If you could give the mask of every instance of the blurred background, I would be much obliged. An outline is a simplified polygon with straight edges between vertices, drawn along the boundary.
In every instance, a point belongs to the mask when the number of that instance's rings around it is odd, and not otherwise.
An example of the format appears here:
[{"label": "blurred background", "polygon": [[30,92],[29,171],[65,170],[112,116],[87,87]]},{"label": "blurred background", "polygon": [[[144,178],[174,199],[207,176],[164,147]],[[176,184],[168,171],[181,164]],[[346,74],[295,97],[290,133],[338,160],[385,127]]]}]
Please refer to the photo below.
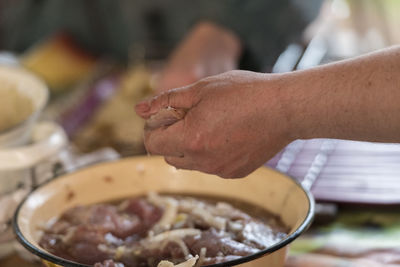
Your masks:
[{"label": "blurred background", "polygon": [[[128,156],[145,154],[143,143],[143,122],[134,112],[135,103],[158,92],[190,83],[207,76],[233,69],[241,69],[265,72],[284,72],[311,67],[355,56],[400,43],[400,0],[302,0],[260,1],[209,0],[195,1],[175,0],[94,1],[38,0],[0,0],[0,65],[22,67],[40,77],[49,88],[49,99],[36,124],[49,121],[55,124],[52,133],[44,133],[34,125],[32,138],[24,146],[31,149],[33,144],[43,142],[57,134],[60,138],[59,148],[28,164],[20,165],[24,175],[18,174],[4,163],[0,168],[0,259],[0,266],[27,266],[30,254],[14,252],[23,250],[15,245],[10,226],[12,214],[20,200],[33,188],[61,171],[68,171],[96,162]],[[301,180],[307,180],[317,200],[323,204],[321,214],[331,220],[337,219],[337,207],[383,206],[393,208],[400,203],[400,184],[397,180],[400,173],[400,147],[395,144],[376,144],[335,140],[297,140],[266,164]],[[305,247],[316,246],[315,235],[303,240],[297,248],[299,253],[304,253]],[[0,143],[0,154],[7,147],[6,153],[12,152],[8,146]],[[288,266],[302,266],[292,260]],[[390,251],[400,244],[395,243],[390,246]],[[356,236],[349,233],[347,242]],[[342,255],[336,250],[327,254]],[[392,231],[400,234],[400,226]],[[383,263],[397,263],[387,259]],[[396,250],[389,258],[398,255]]]},{"label": "blurred background", "polygon": [[[71,3],[66,1],[24,0],[0,0],[0,41],[1,59],[3,63],[18,64],[32,71],[44,80],[50,89],[51,99],[43,115],[47,119],[56,120],[63,126],[74,145],[82,152],[87,152],[103,147],[112,147],[123,155],[140,154],[144,152],[141,142],[141,123],[131,108],[141,98],[151,95],[158,88],[157,79],[164,67],[175,69],[167,64],[174,59],[172,52],[181,50],[184,37],[196,30],[196,25],[203,22],[210,22],[233,34],[241,43],[240,55],[230,67],[257,71],[278,72],[309,67],[328,62],[358,55],[394,44],[399,43],[399,4],[397,0],[331,1],[282,1],[278,4],[271,1],[255,1],[245,4],[238,1],[197,1],[189,4],[184,1],[79,1]],[[202,65],[201,54],[199,58],[174,60],[183,65]],[[209,71],[199,77],[222,72],[217,69]],[[189,54],[201,53],[195,46]],[[180,86],[185,83],[185,77],[175,83]],[[205,45],[205,49],[213,50]]]}]

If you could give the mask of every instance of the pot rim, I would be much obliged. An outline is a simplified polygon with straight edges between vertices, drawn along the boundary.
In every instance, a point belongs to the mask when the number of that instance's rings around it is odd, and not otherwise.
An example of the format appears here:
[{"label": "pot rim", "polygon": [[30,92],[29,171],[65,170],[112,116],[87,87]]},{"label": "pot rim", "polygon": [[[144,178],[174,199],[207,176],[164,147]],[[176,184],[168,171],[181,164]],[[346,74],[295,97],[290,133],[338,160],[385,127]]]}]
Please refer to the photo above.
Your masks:
[{"label": "pot rim", "polygon": [[[49,180],[43,183],[30,192],[19,204],[14,214],[12,223],[14,232],[18,241],[29,251],[40,258],[65,267],[91,267],[91,265],[82,264],[56,256],[44,250],[41,250],[27,240],[21,231],[17,222],[20,210],[29,197],[36,191],[54,180],[62,177],[67,174],[71,174],[106,163],[112,163],[124,160],[131,159],[137,157],[130,157],[92,164],[70,171],[66,170],[53,175]],[[315,202],[313,197],[310,191],[302,186],[301,183],[292,177],[277,170],[263,166],[259,168],[266,168],[279,173],[284,177],[293,181],[305,194],[308,200],[308,212],[301,224],[295,231],[277,243],[265,249],[253,254],[229,261],[205,266],[203,267],[227,267],[245,263],[267,255],[280,249],[286,246],[292,242],[310,226],[314,218]]]}]

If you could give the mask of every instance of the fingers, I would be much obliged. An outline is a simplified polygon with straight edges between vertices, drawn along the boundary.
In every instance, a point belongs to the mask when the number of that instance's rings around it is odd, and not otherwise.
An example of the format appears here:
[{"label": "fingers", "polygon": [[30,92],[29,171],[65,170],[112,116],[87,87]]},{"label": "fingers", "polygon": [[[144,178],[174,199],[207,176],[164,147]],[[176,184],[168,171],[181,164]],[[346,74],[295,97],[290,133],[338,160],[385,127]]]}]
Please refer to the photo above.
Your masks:
[{"label": "fingers", "polygon": [[205,173],[217,175],[222,177],[224,176],[220,174],[220,169],[216,163],[214,162],[210,162],[201,157],[196,156],[192,155],[189,154],[182,157],[166,156],[164,158],[167,163],[177,168],[178,169],[197,170]]},{"label": "fingers", "polygon": [[135,108],[135,112],[141,117],[144,119],[148,119],[150,115],[149,113],[150,109],[149,101],[147,100],[145,100],[141,102],[137,104],[136,104]]},{"label": "fingers", "polygon": [[168,156],[164,157],[165,161],[169,164],[177,168],[177,169],[196,170],[206,173],[216,175],[221,177],[222,178],[232,178],[233,176],[226,174],[222,170],[221,172],[215,169],[213,169],[212,163],[207,165],[210,165],[208,166],[203,166],[196,161],[189,155],[189,156],[180,157]]},{"label": "fingers", "polygon": [[183,157],[173,156],[165,156],[165,161],[169,164],[179,169],[197,170],[206,173],[216,175],[222,178],[242,178],[246,176],[256,169],[258,166],[254,167],[242,166],[237,162],[233,160],[228,162],[218,162],[214,160],[211,160],[203,155],[194,155],[189,153],[184,155]]},{"label": "fingers", "polygon": [[160,155],[167,156],[182,157],[184,156],[183,151],[184,150],[183,145],[184,120],[181,120],[167,127],[161,127],[154,130],[148,131],[145,132],[145,145],[147,152],[153,155]]},{"label": "fingers", "polygon": [[171,125],[184,118],[186,111],[182,109],[169,108],[166,108],[162,109],[157,113],[153,115],[148,119],[146,120],[145,127],[146,130],[152,130],[163,126],[167,126]]},{"label": "fingers", "polygon": [[178,169],[194,169],[193,166],[193,165],[189,157],[182,157],[166,156],[164,158],[167,163],[177,168]]},{"label": "fingers", "polygon": [[196,102],[196,90],[194,86],[187,86],[167,91],[156,96],[148,100],[143,101],[139,103],[134,107],[138,115],[145,119],[147,119],[152,115],[157,113],[160,109],[170,107],[177,108],[190,109]]}]

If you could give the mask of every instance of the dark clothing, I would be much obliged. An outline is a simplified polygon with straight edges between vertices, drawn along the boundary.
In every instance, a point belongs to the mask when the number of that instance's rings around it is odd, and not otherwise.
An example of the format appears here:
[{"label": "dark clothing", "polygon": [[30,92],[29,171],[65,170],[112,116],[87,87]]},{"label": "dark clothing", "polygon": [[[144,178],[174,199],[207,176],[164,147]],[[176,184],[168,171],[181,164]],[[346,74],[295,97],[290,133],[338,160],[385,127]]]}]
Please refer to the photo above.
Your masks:
[{"label": "dark clothing", "polygon": [[[243,68],[253,70],[261,70],[266,66],[270,66],[287,44],[298,39],[305,27],[318,10],[319,1],[269,0],[117,0],[0,0],[0,48],[15,51],[23,51],[38,41],[60,31],[65,31],[72,34],[86,49],[99,54],[108,54],[121,59],[127,59],[130,51],[144,49],[147,58],[165,58],[168,54],[197,21],[207,20],[211,21],[230,29],[239,36],[245,49],[241,63]],[[307,2],[316,4],[307,10],[308,14],[296,3]]]}]

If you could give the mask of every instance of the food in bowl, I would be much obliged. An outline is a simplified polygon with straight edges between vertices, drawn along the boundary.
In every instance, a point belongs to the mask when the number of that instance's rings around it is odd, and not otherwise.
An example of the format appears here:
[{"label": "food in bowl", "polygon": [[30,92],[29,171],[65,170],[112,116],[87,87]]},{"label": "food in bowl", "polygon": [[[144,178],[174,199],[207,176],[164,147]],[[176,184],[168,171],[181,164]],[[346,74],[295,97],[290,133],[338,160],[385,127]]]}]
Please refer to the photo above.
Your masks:
[{"label": "food in bowl", "polygon": [[7,83],[7,81],[3,81],[0,87],[0,132],[4,131],[15,126],[20,123],[24,121],[32,114],[34,110],[34,106],[32,101],[29,97],[22,94],[16,89],[14,84]]},{"label": "food in bowl", "polygon": [[[144,196],[149,192],[160,192],[173,195],[202,196],[215,196],[226,200],[237,199],[271,212],[279,217],[288,230],[286,237],[273,245],[254,254],[218,264],[208,265],[215,267],[224,267],[240,265],[242,267],[263,267],[268,266],[283,267],[290,243],[306,230],[312,221],[314,209],[314,203],[310,192],[304,189],[293,179],[273,170],[266,168],[259,169],[243,179],[224,179],[204,173],[193,171],[178,170],[166,163],[162,157],[147,156],[120,159],[116,161],[102,163],[84,168],[75,172],[63,174],[36,188],[20,205],[14,215],[13,226],[17,238],[22,245],[40,258],[46,266],[69,267],[89,267],[90,265],[78,263],[53,254],[43,248],[39,243],[43,233],[44,226],[55,218],[60,218],[64,212],[79,205],[86,206],[98,203],[110,203],[116,200],[128,199],[133,196]],[[171,267],[173,263],[167,263],[163,262],[166,266]],[[109,267],[118,265],[110,262]],[[176,267],[189,267],[185,264]]]},{"label": "food in bowl", "polygon": [[187,266],[197,266],[208,265],[233,260],[256,253],[273,245],[286,237],[289,230],[284,225],[278,217],[259,207],[238,200],[201,196],[175,195],[150,193],[146,196],[135,197],[115,202],[73,207],[62,214],[57,220],[53,221],[45,228],[39,244],[51,253],[60,257],[80,263],[98,266],[118,266],[135,267],[172,266],[186,261],[190,261]]}]

